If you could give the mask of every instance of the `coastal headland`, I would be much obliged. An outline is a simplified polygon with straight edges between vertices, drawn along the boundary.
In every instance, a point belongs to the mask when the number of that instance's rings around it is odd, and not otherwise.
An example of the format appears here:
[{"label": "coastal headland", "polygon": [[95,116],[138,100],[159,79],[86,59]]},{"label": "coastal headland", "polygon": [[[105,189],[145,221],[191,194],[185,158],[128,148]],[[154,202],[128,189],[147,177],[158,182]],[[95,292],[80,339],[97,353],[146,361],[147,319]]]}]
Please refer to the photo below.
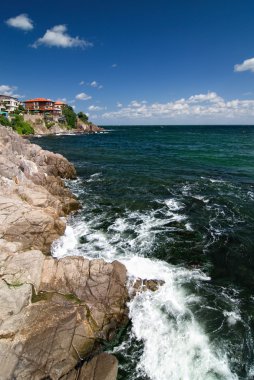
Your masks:
[{"label": "coastal headland", "polygon": [[22,138],[8,128],[0,126],[0,380],[40,379],[65,380],[79,379],[114,380],[117,375],[117,359],[113,356],[102,352],[102,343],[112,339],[117,329],[127,323],[128,317],[126,303],[128,299],[126,268],[119,262],[108,263],[100,259],[90,260],[80,257],[67,257],[57,260],[50,256],[51,243],[64,233],[66,225],[65,217],[73,211],[78,210],[79,204],[76,198],[64,185],[63,179],[73,179],[76,175],[74,167],[63,156],[46,151]]}]

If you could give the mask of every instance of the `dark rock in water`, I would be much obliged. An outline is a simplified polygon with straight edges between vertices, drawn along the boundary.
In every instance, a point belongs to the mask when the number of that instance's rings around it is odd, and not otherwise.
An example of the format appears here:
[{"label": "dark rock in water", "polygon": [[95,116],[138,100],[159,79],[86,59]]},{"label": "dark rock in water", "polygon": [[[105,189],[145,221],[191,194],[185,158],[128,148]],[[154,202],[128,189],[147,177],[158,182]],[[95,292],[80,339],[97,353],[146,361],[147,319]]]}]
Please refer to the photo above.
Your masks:
[{"label": "dark rock in water", "polygon": [[143,280],[139,278],[138,278],[134,280],[131,287],[130,296],[131,298],[135,296],[138,293],[149,290],[154,292],[158,290],[160,286],[164,285],[165,282],[162,280],[151,279],[147,280],[148,279]]}]

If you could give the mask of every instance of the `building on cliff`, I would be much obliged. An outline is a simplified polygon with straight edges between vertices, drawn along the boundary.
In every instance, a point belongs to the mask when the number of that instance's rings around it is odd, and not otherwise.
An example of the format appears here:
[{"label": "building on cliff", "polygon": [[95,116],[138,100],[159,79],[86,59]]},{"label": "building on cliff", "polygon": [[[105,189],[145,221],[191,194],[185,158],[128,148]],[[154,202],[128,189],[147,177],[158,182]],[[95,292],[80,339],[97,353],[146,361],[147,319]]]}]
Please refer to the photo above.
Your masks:
[{"label": "building on cliff", "polygon": [[10,96],[4,95],[0,95],[0,110],[1,114],[6,114],[15,112],[21,104],[21,103],[17,98]]},{"label": "building on cliff", "polygon": [[25,109],[28,113],[35,114],[40,113],[38,114],[62,116],[62,109],[64,105],[65,104],[61,101],[52,101],[51,99],[41,98],[36,98],[24,101]]}]

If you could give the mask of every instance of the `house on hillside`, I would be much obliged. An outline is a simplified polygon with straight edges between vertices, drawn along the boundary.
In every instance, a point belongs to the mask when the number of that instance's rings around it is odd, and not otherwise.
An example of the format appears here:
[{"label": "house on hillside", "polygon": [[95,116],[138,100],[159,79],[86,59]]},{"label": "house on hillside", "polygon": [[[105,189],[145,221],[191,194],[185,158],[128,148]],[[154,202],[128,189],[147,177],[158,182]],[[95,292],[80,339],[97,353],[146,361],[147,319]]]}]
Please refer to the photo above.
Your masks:
[{"label": "house on hillside", "polygon": [[21,102],[19,102],[19,100],[11,96],[4,95],[0,95],[0,107],[1,113],[7,113],[5,114],[11,113],[15,113],[15,112],[21,104]]},{"label": "house on hillside", "polygon": [[64,104],[63,102],[57,101],[56,102],[51,100],[52,99],[40,98],[35,98],[28,100],[24,101],[25,108],[28,113],[35,114],[40,114],[56,116],[61,116],[62,114],[62,108]]},{"label": "house on hillside", "polygon": [[61,116],[62,115],[62,111],[63,107],[65,104],[64,102],[60,101],[56,101],[54,104],[54,109],[55,113]]}]

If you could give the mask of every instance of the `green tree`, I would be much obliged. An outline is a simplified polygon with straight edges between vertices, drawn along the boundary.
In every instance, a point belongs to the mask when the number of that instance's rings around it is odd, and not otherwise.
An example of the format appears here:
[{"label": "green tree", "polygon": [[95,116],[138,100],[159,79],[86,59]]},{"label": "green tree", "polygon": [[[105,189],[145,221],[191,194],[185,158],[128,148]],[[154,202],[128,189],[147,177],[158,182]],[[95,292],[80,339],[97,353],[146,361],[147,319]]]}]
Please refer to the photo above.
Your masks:
[{"label": "green tree", "polygon": [[76,127],[76,122],[77,116],[72,107],[68,105],[64,105],[63,108],[63,116],[64,116],[69,127],[74,128]]},{"label": "green tree", "polygon": [[19,134],[23,135],[27,135],[34,134],[34,130],[32,126],[27,122],[25,122],[23,116],[19,115],[16,115],[11,121],[11,127]]},{"label": "green tree", "polygon": [[20,104],[15,112],[17,114],[25,113],[25,109],[24,106],[21,105]]},{"label": "green tree", "polygon": [[88,117],[85,113],[81,112],[80,111],[77,115],[79,119],[86,123],[88,122]]}]

